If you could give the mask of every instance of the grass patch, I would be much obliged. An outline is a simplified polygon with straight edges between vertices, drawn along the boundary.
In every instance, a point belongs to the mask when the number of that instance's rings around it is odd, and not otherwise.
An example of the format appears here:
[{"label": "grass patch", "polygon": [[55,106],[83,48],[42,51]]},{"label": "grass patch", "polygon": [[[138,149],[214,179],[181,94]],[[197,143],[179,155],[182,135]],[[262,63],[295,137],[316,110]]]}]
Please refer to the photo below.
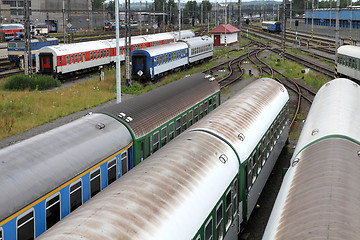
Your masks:
[{"label": "grass patch", "polygon": [[301,131],[297,129],[295,130],[290,131],[289,136],[289,140],[295,140],[299,139]]},{"label": "grass patch", "polygon": [[27,76],[23,74],[17,74],[5,79],[5,84],[3,85],[3,89],[8,90],[23,90],[27,89],[32,90],[45,90],[61,86],[61,82],[58,80],[53,78],[53,77],[46,75],[33,75],[33,77]]}]

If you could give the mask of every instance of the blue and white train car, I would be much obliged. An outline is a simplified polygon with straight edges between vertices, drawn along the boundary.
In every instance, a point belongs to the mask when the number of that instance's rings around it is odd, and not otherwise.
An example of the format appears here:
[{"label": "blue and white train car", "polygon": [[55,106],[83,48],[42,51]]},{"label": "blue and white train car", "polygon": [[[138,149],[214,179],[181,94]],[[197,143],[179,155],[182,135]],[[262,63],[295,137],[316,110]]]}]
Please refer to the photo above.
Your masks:
[{"label": "blue and white train car", "polygon": [[341,77],[348,77],[360,83],[360,47],[356,46],[349,45],[345,45],[340,47],[337,49],[337,70],[340,78]]},{"label": "blue and white train car", "polygon": [[185,42],[188,46],[189,50],[189,64],[195,63],[207,59],[211,58],[213,55],[213,46],[214,42],[212,38],[207,36],[200,36],[202,37],[198,37],[180,40],[181,42]]},{"label": "blue and white train car", "polygon": [[264,21],[260,24],[262,24],[262,28],[264,31],[275,32],[273,33],[278,33],[282,31],[282,23],[277,21]]},{"label": "blue and white train car", "polygon": [[348,79],[338,78],[325,84],[318,92],[313,102],[288,169],[282,184],[264,233],[263,240],[314,239],[335,239],[358,240],[360,235],[360,193],[359,189],[360,181],[360,104],[360,86]]},{"label": "blue and white train car", "polygon": [[[22,38],[16,38],[18,39],[10,40],[7,45],[8,54],[8,58],[9,60],[17,65],[19,65],[21,61],[24,57],[25,45],[25,40]],[[31,47],[32,59],[35,63],[35,55],[37,51],[43,47],[50,46],[58,45],[59,43],[58,39],[56,38],[52,38],[38,37],[36,38],[32,38],[31,41]]]},{"label": "blue and white train car", "polygon": [[132,71],[133,75],[139,79],[146,79],[153,80],[155,77],[177,68],[187,66],[189,53],[188,52],[188,45],[183,42],[176,42],[161,46],[157,46],[145,49],[136,50],[132,52]]}]

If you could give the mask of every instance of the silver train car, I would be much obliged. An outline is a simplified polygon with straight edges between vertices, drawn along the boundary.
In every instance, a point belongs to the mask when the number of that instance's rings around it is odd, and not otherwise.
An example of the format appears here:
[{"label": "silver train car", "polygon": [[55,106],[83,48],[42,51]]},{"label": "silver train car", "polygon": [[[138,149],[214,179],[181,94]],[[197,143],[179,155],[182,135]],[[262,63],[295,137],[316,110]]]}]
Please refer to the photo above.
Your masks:
[{"label": "silver train car", "polygon": [[302,131],[289,168],[285,176],[263,236],[263,240],[314,239],[342,239],[351,240],[359,239],[360,233],[360,193],[359,189],[360,177],[360,117],[359,113],[360,91],[359,85],[347,79],[340,78],[329,82],[320,89],[315,98]]},{"label": "silver train car", "polygon": [[354,80],[358,83],[360,83],[360,64],[359,60],[360,56],[360,47],[356,46],[349,45],[345,45],[340,47],[339,47],[337,51],[337,67],[338,75],[341,77],[346,77],[350,78]]},{"label": "silver train car", "polygon": [[289,121],[288,116],[288,105],[289,95],[281,84],[271,79],[260,79],[253,82],[181,135],[124,176],[61,222],[53,227],[38,239],[158,239],[192,239],[196,240],[207,239],[237,239],[240,223],[249,217],[278,156],[288,136]]}]

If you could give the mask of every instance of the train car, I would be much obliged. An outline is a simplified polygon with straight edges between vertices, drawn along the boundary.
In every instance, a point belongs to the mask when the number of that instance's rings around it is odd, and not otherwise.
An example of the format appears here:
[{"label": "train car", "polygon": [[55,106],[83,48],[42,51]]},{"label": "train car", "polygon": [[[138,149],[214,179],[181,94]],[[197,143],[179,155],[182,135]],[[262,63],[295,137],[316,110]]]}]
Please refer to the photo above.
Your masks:
[{"label": "train car", "polygon": [[282,23],[277,21],[264,21],[260,24],[262,24],[262,29],[265,31],[271,32],[278,33],[282,31]]},{"label": "train car", "polygon": [[170,43],[166,45],[162,46],[157,46],[149,48],[138,50],[132,51],[132,73],[135,78],[139,80],[154,80],[158,76],[162,75],[177,68],[184,67],[189,64],[188,58],[189,54],[188,49],[188,45],[183,42],[178,42],[174,43]]},{"label": "train car", "polygon": [[345,45],[340,47],[339,47],[337,51],[337,69],[339,76],[348,77],[354,80],[358,83],[360,83],[360,47],[349,45]]},{"label": "train car", "polygon": [[[22,62],[24,58],[25,45],[25,41],[23,38],[19,38],[14,40],[10,40],[7,45],[8,57],[9,61],[15,63],[18,67]],[[48,46],[52,46],[60,44],[57,38],[47,38],[42,36],[38,36],[31,39],[31,45],[32,61],[33,59],[35,65],[35,55],[37,51],[43,47]]]},{"label": "train car", "polygon": [[214,42],[212,38],[207,36],[200,36],[202,37],[198,37],[180,40],[178,41],[184,42],[188,45],[189,53],[189,64],[193,64],[202,61],[206,59],[212,58],[213,54],[213,46]]},{"label": "train car", "polygon": [[[46,74],[59,76],[78,73],[98,69],[99,66],[103,66],[111,64],[115,64],[116,52],[116,39],[110,39],[108,40],[104,40],[76,43],[45,47],[38,51],[36,55],[36,62],[40,64],[36,64],[36,72],[42,74]],[[158,45],[166,44],[170,42],[174,42],[174,37],[170,34],[163,33],[151,35],[131,37],[131,46],[133,50]],[[123,37],[120,41],[119,52],[120,50],[120,61],[125,61],[125,40]]]},{"label": "train car", "polygon": [[176,41],[178,41],[184,39],[194,38],[195,37],[195,33],[191,30],[182,30],[180,33],[180,38],[179,36],[179,32],[177,31],[172,32],[172,34],[174,37]]},{"label": "train car", "polygon": [[24,26],[21,24],[1,24],[0,27],[0,33],[4,33],[5,37],[5,40],[10,40],[19,38],[19,37],[24,35]]},{"label": "train car", "polygon": [[0,199],[0,239],[4,240],[13,239],[34,239],[105,188],[110,184],[125,174],[136,165],[165,145],[184,131],[200,118],[208,114],[220,104],[220,91],[217,83],[204,74],[198,73],[159,88],[119,104],[104,109],[100,112],[91,114],[67,124],[0,150],[0,186],[1,190]]},{"label": "train car", "polygon": [[271,79],[256,80],[180,136],[143,162],[111,186],[42,235],[39,239],[179,239],[209,240],[207,239],[238,239],[239,223],[249,217],[259,195],[288,136],[288,105],[289,95],[281,84]]},{"label": "train car", "polygon": [[359,219],[360,211],[360,196],[359,192],[360,174],[360,130],[359,125],[360,117],[359,113],[360,91],[359,85],[347,79],[339,78],[326,83],[318,92],[312,104],[298,142],[282,184],[263,236],[263,240],[282,239],[341,239],[354,240],[360,237],[360,223]]}]

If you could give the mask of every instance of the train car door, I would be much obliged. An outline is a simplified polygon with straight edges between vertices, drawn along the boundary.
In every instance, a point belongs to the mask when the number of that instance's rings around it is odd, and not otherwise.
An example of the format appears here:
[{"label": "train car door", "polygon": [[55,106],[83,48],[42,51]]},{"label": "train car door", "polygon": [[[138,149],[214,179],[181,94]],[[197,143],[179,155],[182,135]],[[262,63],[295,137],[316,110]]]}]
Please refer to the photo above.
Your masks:
[{"label": "train car door", "polygon": [[53,67],[52,54],[40,54],[39,57],[40,65],[40,69],[42,73],[48,74],[52,74],[53,70],[52,65]]},{"label": "train car door", "polygon": [[220,35],[214,35],[214,46],[220,46]]}]

